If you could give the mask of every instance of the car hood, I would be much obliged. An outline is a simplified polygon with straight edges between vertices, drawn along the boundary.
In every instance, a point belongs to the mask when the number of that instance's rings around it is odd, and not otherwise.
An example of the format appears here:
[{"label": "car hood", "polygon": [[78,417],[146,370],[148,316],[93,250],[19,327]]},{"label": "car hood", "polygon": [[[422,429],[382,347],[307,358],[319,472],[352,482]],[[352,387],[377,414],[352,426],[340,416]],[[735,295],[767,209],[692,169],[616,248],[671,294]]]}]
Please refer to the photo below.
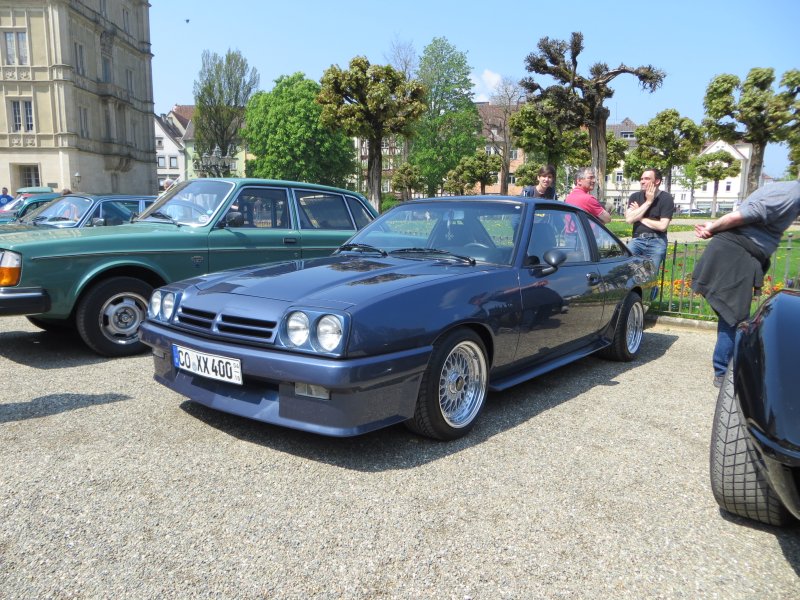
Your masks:
[{"label": "car hood", "polygon": [[0,217],[0,235],[11,233],[17,234],[30,231],[38,231],[42,229],[36,226],[25,224],[18,222],[13,222],[14,217],[13,215],[8,217]]},{"label": "car hood", "polygon": [[343,255],[280,263],[273,265],[231,271],[204,278],[195,284],[198,295],[215,294],[227,294],[306,305],[344,308],[360,303],[369,302],[387,294],[473,272],[500,268],[489,265],[472,265],[462,262],[439,259],[406,259],[390,257],[384,258]]}]

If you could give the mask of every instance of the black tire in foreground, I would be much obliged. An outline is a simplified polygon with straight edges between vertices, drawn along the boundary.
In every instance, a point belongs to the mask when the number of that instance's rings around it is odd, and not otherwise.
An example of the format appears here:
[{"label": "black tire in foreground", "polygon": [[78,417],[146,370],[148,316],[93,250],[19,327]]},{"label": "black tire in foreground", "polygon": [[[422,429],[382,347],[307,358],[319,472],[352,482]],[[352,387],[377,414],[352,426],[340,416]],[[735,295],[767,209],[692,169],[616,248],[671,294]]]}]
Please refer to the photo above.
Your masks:
[{"label": "black tire in foreground", "polygon": [[732,368],[729,366],[718,395],[712,430],[710,453],[710,476],[712,492],[719,506],[730,513],[771,525],[782,526],[793,523],[794,519],[768,484],[761,471],[758,456],[743,425],[735,394]]},{"label": "black tire in foreground", "polygon": [[611,344],[597,353],[604,358],[624,362],[629,362],[635,359],[640,349],[643,336],[644,322],[644,310],[641,297],[633,291],[625,299],[620,310]]},{"label": "black tire in foreground", "polygon": [[78,331],[84,341],[93,351],[104,356],[115,357],[134,355],[145,351],[149,348],[139,341],[138,330],[146,315],[149,298],[152,292],[152,287],[142,280],[130,277],[116,277],[99,282],[91,287],[79,302],[75,320]]},{"label": "black tire in foreground", "polygon": [[483,342],[476,333],[468,329],[460,329],[451,332],[435,343],[430,363],[422,379],[414,417],[405,423],[409,429],[421,435],[443,440],[452,440],[462,437],[470,431],[482,409],[488,390],[488,362]]}]

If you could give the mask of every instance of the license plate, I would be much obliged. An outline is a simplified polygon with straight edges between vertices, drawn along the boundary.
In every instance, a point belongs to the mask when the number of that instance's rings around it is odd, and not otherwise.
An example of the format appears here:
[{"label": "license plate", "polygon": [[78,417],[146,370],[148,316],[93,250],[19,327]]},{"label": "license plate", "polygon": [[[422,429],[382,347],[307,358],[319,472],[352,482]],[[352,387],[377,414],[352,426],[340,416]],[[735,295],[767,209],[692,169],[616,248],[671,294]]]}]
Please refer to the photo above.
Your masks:
[{"label": "license plate", "polygon": [[242,381],[240,360],[221,356],[204,353],[173,344],[173,363],[176,368],[209,378],[241,385]]}]

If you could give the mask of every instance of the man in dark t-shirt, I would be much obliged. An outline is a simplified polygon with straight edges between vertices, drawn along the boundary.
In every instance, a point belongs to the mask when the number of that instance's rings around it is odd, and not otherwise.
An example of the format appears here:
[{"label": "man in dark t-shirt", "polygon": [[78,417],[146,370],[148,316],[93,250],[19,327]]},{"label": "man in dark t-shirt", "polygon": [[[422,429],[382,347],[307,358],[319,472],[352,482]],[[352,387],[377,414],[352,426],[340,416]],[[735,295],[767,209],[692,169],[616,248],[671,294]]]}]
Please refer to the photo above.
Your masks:
[{"label": "man in dark t-shirt", "polygon": [[640,179],[641,190],[631,195],[628,204],[625,217],[627,222],[633,224],[632,239],[628,246],[634,254],[650,258],[657,273],[666,255],[667,247],[667,229],[674,213],[674,201],[672,195],[658,188],[662,180],[662,173],[657,169],[651,168],[644,171]]}]

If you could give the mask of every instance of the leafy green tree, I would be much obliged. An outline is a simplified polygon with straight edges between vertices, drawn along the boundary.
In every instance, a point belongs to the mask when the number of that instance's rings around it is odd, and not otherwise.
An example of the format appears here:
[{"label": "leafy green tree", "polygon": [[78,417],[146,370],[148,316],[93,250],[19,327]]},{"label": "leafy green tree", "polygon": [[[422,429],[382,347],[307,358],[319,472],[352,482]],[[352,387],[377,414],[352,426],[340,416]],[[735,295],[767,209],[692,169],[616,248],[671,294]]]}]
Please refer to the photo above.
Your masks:
[{"label": "leafy green tree", "polygon": [[[239,51],[228,50],[224,57],[206,50],[202,53],[202,64],[198,79],[194,83],[195,114],[193,118],[196,142],[195,148],[198,154],[212,153],[215,148],[219,148],[221,153],[232,156],[237,152],[241,136],[240,131],[243,125],[246,105],[258,86],[260,77],[256,69],[248,67],[248,62]],[[218,176],[226,173],[219,171],[211,174]]]},{"label": "leafy green tree", "polygon": [[463,175],[463,167],[459,164],[447,173],[442,185],[442,189],[448,194],[456,196],[462,196],[467,194],[468,185],[465,181]]},{"label": "leafy green tree", "polygon": [[690,190],[690,200],[689,207],[690,211],[695,208],[695,190],[706,183],[708,181],[700,175],[698,171],[698,159],[701,157],[695,156],[690,159],[682,168],[676,178],[682,186]]},{"label": "leafy green tree", "polygon": [[741,167],[741,162],[733,157],[727,152],[721,150],[711,153],[698,156],[696,160],[696,169],[699,176],[713,182],[713,192],[711,212],[711,217],[716,217],[717,209],[717,198],[719,185],[719,181],[728,177],[734,177],[740,173]]},{"label": "leafy green tree", "polygon": [[546,98],[541,98],[536,101],[524,104],[516,114],[511,117],[511,126],[519,147],[525,151],[528,163],[551,164],[557,168],[563,164],[575,167],[588,165],[591,159],[589,139],[587,132],[574,125],[572,117],[554,102]]},{"label": "leafy green tree", "polygon": [[629,148],[628,143],[624,140],[618,137],[612,132],[607,132],[607,138],[606,142],[607,146],[607,165],[611,168],[615,168],[621,164],[625,159]]},{"label": "leafy green tree", "polygon": [[606,63],[599,62],[590,67],[588,78],[578,73],[578,57],[583,49],[583,34],[574,31],[569,42],[543,37],[537,45],[539,51],[529,54],[525,61],[528,72],[552,77],[558,84],[545,88],[531,76],[520,82],[528,92],[530,101],[535,102],[550,100],[564,116],[563,129],[585,127],[589,133],[592,165],[597,171],[601,200],[604,196],[607,151],[606,123],[610,112],[604,105],[605,100],[612,97],[614,92],[609,86],[610,82],[619,75],[628,74],[635,76],[644,89],[653,93],[662,83],[666,73],[650,65],[632,68],[622,64],[611,70]]},{"label": "leafy green tree", "polygon": [[704,99],[704,105],[707,117],[703,123],[711,135],[732,143],[740,141],[752,144],[753,149],[747,179],[747,194],[751,193],[758,187],[762,172],[765,149],[768,143],[791,140],[800,125],[796,101],[800,94],[800,70],[790,70],[783,75],[780,85],[785,89],[776,93],[773,89],[775,79],[774,68],[752,68],[743,82],[732,74],[717,75],[709,84]]},{"label": "leafy green tree", "polygon": [[465,53],[459,51],[444,38],[436,38],[424,49],[417,75],[426,89],[427,109],[416,127],[409,161],[419,167],[429,195],[435,195],[447,173],[456,166],[462,157],[472,155],[481,143],[480,136],[480,119],[472,97],[472,84],[469,76],[470,70]]},{"label": "leafy green tree", "polygon": [[681,117],[678,111],[674,109],[668,109],[660,112],[645,125],[640,126],[636,130],[637,146],[635,151],[642,161],[661,170],[664,175],[664,187],[667,191],[671,191],[672,171],[673,167],[684,165],[701,149],[703,138],[702,128],[686,117]]},{"label": "leafy green tree", "polygon": [[373,65],[363,55],[352,58],[346,71],[335,64],[325,71],[321,80],[322,86],[316,101],[323,107],[321,120],[324,125],[333,129],[340,129],[348,135],[364,138],[368,141],[368,168],[367,185],[370,202],[377,208],[380,203],[382,171],[382,142],[387,136],[408,134],[425,109],[425,88],[417,81],[410,81],[401,73],[391,66]]},{"label": "leafy green tree", "polygon": [[420,171],[417,166],[406,163],[395,170],[392,177],[391,183],[394,190],[400,190],[404,201],[411,199],[412,192],[423,188],[423,183]]},{"label": "leafy green tree", "polygon": [[465,183],[466,187],[470,188],[476,185],[480,185],[480,193],[485,195],[485,189],[487,185],[497,184],[498,174],[502,166],[502,158],[498,155],[478,151],[474,155],[462,158],[458,166],[460,178]]},{"label": "leafy green tree", "polygon": [[303,72],[277,78],[271,92],[259,92],[252,97],[246,108],[246,125],[242,132],[243,137],[255,158],[247,163],[247,176],[312,182],[343,186],[355,170],[353,142],[349,137],[340,131],[333,131],[321,124],[322,107],[316,102],[321,86],[315,81],[305,78]]}]

